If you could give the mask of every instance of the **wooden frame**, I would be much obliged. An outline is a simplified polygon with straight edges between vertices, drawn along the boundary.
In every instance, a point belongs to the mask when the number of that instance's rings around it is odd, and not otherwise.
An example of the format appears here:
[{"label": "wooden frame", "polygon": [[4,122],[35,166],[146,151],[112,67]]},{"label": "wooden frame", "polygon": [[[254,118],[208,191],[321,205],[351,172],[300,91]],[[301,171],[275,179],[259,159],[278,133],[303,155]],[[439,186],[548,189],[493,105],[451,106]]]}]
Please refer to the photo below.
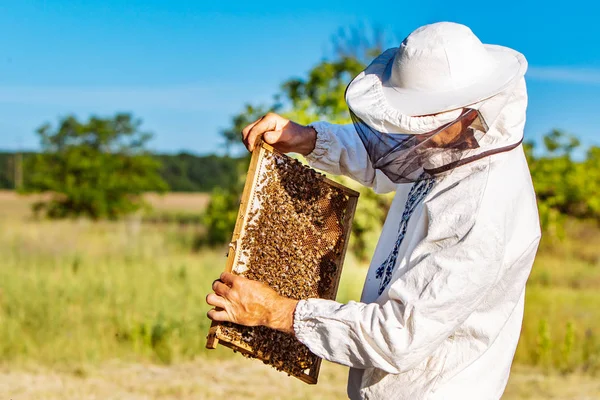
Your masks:
[{"label": "wooden frame", "polygon": [[[259,168],[267,152],[272,152],[288,157],[260,140],[253,151],[242,195],[238,214],[231,242],[229,246],[225,268],[225,272],[231,272],[240,256],[239,251],[238,240],[243,237],[249,211],[258,182]],[[356,209],[359,193],[336,182],[322,175],[320,179],[327,184],[343,191],[348,197],[348,201],[344,216],[342,228],[345,236],[340,253],[336,261],[337,268],[330,299],[335,299],[338,288],[342,270],[343,262],[349,241],[352,221]],[[227,336],[222,333],[221,324],[213,321],[208,334],[206,348],[215,349],[219,343],[245,354],[250,354],[259,359],[266,360],[261,354],[256,354],[249,346],[242,342],[232,343]],[[293,376],[309,384],[317,384],[321,361],[320,357],[310,369],[308,374]]]}]

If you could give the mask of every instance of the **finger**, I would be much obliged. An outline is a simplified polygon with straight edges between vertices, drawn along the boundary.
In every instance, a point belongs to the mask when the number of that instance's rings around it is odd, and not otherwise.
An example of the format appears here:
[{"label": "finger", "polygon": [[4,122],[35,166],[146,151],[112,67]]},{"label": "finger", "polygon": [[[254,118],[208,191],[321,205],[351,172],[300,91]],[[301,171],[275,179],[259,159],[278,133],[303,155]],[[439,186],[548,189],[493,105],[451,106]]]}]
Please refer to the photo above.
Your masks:
[{"label": "finger", "polygon": [[221,296],[226,297],[229,291],[230,291],[230,287],[221,281],[217,280],[213,284],[212,288],[215,293]]},{"label": "finger", "polygon": [[220,280],[224,283],[230,287],[234,285],[234,284],[240,277],[228,272],[223,272],[220,277]]},{"label": "finger", "polygon": [[206,301],[209,305],[217,307],[223,309],[225,309],[227,304],[226,300],[222,297],[214,293],[211,293],[206,296]]},{"label": "finger", "polygon": [[253,151],[258,137],[269,131],[274,131],[277,127],[277,123],[275,119],[269,116],[264,116],[266,117],[262,119],[250,129],[247,138],[248,146],[247,146],[250,151]]},{"label": "finger", "polygon": [[260,122],[267,117],[266,115],[259,118],[254,122],[246,127],[242,132],[243,140],[244,144],[248,150],[249,151],[251,151],[250,142],[250,133],[255,126]]},{"label": "finger", "polygon": [[244,128],[241,133],[242,137],[242,141],[245,143],[247,143],[247,137],[251,129],[260,121],[264,118],[264,116],[259,118]]},{"label": "finger", "polygon": [[208,318],[214,321],[225,322],[233,322],[229,320],[229,316],[226,311],[222,310],[220,310],[210,309],[207,314]]}]

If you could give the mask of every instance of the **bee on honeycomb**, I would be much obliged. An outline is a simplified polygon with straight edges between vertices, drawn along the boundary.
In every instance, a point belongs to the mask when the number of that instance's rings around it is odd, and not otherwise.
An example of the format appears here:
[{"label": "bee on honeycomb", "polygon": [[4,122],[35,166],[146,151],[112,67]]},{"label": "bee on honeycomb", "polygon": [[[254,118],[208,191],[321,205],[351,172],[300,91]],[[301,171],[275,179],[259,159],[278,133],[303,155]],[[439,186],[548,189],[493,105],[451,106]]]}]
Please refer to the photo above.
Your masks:
[{"label": "bee on honeycomb", "polygon": [[[235,260],[232,267],[232,272],[253,280],[265,283],[283,296],[295,299],[319,298],[334,299],[341,270],[351,218],[346,218],[348,212],[353,213],[357,194],[338,185],[333,185],[322,175],[294,159],[279,153],[262,149],[263,153],[256,171],[258,175],[244,215],[244,223],[237,244]],[[318,373],[320,359],[291,335],[264,327],[246,327],[230,323],[220,323],[218,333],[218,339],[249,357],[262,359],[265,363],[296,377]]]}]

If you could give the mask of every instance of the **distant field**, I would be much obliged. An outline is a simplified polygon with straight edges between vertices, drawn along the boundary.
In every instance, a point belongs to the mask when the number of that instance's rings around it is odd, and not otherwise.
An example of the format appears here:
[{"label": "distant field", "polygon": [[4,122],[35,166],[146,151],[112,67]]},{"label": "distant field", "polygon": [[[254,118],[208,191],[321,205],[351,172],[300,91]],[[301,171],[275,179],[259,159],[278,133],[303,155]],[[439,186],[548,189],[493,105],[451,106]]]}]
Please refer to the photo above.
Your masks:
[{"label": "distant field", "polygon": [[146,195],[145,198],[156,211],[174,211],[197,212],[199,213],[203,211],[207,205],[210,199],[210,195],[203,193],[169,193],[164,195],[150,194]]},{"label": "distant field", "polygon": [[[203,193],[170,193],[163,195],[148,193],[145,197],[149,204],[157,211],[201,212],[204,210],[210,199],[209,194]],[[29,213],[31,205],[43,197],[38,195],[21,196],[13,191],[0,190],[0,216],[15,216],[15,214],[23,216]]]},{"label": "distant field", "polygon": [[[92,222],[84,220],[52,221],[30,219],[29,207],[35,198],[22,198],[11,192],[0,192],[0,253],[2,257],[0,272],[0,399],[54,399],[131,398],[135,399],[212,398],[217,395],[233,398],[344,398],[345,369],[332,365],[327,366],[321,383],[315,388],[306,387],[256,362],[248,361],[225,350],[208,351],[203,348],[208,323],[204,301],[212,281],[222,269],[225,261],[225,248],[197,250],[196,242],[203,229],[197,222],[182,224],[167,218],[150,220],[131,218],[116,222]],[[567,237],[562,242],[544,238],[528,287],[525,320],[506,399],[542,398],[569,399],[600,398],[600,248],[600,229],[594,225],[570,221],[567,227]],[[147,199],[155,208],[154,214],[168,213],[200,215],[209,200],[206,194],[168,194],[164,196],[149,195]],[[345,266],[338,299],[344,301],[359,298],[366,267],[350,256]],[[221,370],[236,371],[234,383],[225,382]]]}]

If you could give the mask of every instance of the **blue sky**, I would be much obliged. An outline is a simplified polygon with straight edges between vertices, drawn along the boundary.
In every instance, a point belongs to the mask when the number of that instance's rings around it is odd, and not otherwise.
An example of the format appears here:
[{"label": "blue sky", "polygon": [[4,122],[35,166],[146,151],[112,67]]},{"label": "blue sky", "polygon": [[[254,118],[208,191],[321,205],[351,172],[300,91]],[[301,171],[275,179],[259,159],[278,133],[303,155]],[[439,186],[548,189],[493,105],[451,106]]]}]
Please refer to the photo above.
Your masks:
[{"label": "blue sky", "polygon": [[339,28],[367,24],[378,25],[400,40],[420,25],[445,19],[468,24],[483,42],[510,46],[524,53],[529,62],[528,83],[530,100],[526,138],[537,139],[553,127],[562,128],[580,136],[585,144],[600,144],[600,132],[597,119],[600,111],[600,25],[597,20],[600,6],[590,0],[565,2],[501,1],[472,3],[445,1],[392,2],[338,1],[249,1],[209,2],[205,1],[111,0],[0,0],[0,149],[36,149],[39,144],[34,129],[45,122],[55,123],[59,117],[72,113],[84,118],[91,114],[110,115],[118,111],[130,111],[144,120],[144,128],[156,133],[150,147],[163,152],[189,151],[202,154],[222,151],[219,130],[228,126],[230,117],[242,108],[244,102],[269,103],[282,81],[292,76],[301,76],[328,53],[330,38]]}]

